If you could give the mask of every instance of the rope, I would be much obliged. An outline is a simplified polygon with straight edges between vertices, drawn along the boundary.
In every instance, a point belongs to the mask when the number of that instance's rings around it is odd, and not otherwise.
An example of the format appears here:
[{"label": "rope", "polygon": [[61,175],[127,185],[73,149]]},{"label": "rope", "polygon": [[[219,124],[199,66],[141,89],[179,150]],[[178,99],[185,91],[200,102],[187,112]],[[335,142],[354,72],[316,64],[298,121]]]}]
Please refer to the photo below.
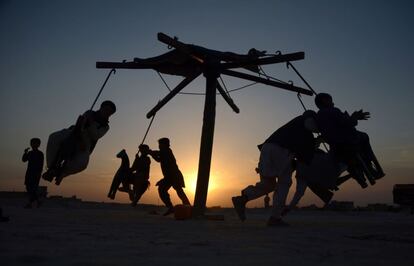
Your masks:
[{"label": "rope", "polygon": [[[108,80],[112,73],[116,74],[116,70],[114,68],[112,69],[111,69],[106,78],[98,93],[98,94],[93,102],[92,106],[91,106],[90,110],[92,110],[101,94],[103,90],[106,85]],[[143,144],[148,134],[153,122],[155,118],[155,115],[154,115],[151,120],[148,126],[144,136],[142,140],[141,144]],[[168,85],[160,74],[161,73],[157,72],[164,83],[169,90],[170,92],[171,90]]]},{"label": "rope", "polygon": [[287,64],[287,68],[292,67],[292,68],[295,72],[307,86],[316,96],[317,93],[310,85],[302,76],[293,65],[293,64],[288,61],[286,64]]},{"label": "rope", "polygon": [[162,76],[159,71],[156,71],[159,76],[169,91],[171,92],[171,89],[170,88],[163,77]]},{"label": "rope", "polygon": [[93,102],[91,107],[90,110],[92,110],[101,94],[108,80],[112,73],[116,74],[116,71],[113,67],[108,74],[106,78],[97,95],[94,101]]},{"label": "rope", "polygon": [[[307,86],[316,96],[317,94],[317,93],[303,77],[297,70],[293,65],[293,64],[288,61],[286,64],[287,64],[287,68],[292,67],[292,68],[295,72]],[[304,110],[307,111],[307,109],[302,100],[301,95],[299,92],[297,95],[298,99],[300,102]],[[323,141],[322,144],[326,151],[329,152],[329,150],[327,146]],[[319,133],[317,133],[318,138],[320,136],[322,135]]]},{"label": "rope", "polygon": [[272,77],[266,74],[262,67],[260,65],[258,66],[260,71],[259,74],[260,75],[265,76],[268,80],[272,80],[277,81],[281,83],[287,84],[289,83],[282,80]]},{"label": "rope", "polygon": [[302,100],[300,92],[299,94],[298,92],[297,96],[301,104],[305,111],[307,110],[307,109],[304,104]]},{"label": "rope", "polygon": [[253,83],[245,85],[241,87],[227,91],[230,92],[228,93],[232,92],[244,89],[245,88],[252,86],[258,83],[259,82],[253,82]]},{"label": "rope", "polygon": [[152,125],[153,121],[155,117],[155,114],[154,114],[148,126],[145,134],[142,140],[141,144],[142,144],[144,143],[150,129]]},{"label": "rope", "polygon": [[224,89],[229,97],[231,98],[231,97],[224,82],[224,81],[220,75],[219,78],[222,84]]},{"label": "rope", "polygon": [[[235,89],[227,90],[227,89],[224,82],[220,76],[220,78],[222,83],[229,97],[230,97],[230,92],[238,91],[254,85],[258,83],[259,82],[254,82],[240,87]],[[180,92],[177,94],[186,95],[195,95],[199,96],[206,95],[205,93],[189,92]],[[161,72],[156,71],[158,75],[166,87],[169,91],[170,92],[172,91],[163,77],[160,73]],[[220,95],[220,93],[216,93],[216,95]],[[273,78],[273,79],[278,80],[274,78]],[[273,77],[269,77],[271,78]],[[283,82],[282,80],[281,82]],[[285,81],[284,83],[286,83]]]}]

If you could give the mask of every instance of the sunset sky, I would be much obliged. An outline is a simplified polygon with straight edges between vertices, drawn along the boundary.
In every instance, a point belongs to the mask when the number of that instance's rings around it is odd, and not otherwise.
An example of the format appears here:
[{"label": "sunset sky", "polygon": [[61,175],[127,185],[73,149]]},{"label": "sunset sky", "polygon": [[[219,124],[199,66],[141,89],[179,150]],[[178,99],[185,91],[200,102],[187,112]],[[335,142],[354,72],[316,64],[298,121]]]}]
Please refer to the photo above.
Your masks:
[{"label": "sunset sky", "polygon": [[[26,165],[20,161],[23,151],[28,146],[30,138],[39,137],[42,141],[41,150],[45,151],[48,134],[73,124],[78,116],[89,108],[109,70],[95,69],[95,61],[118,61],[155,56],[169,51],[167,46],[157,40],[157,33],[162,32],[186,42],[217,50],[245,53],[252,47],[270,52],[305,52],[305,60],[293,63],[317,92],[330,92],[337,107],[351,112],[362,108],[371,113],[371,120],[360,122],[359,129],[368,133],[375,151],[387,175],[374,186],[363,190],[352,180],[342,186],[333,199],[354,201],[359,205],[375,202],[392,203],[392,186],[397,183],[414,183],[414,80],[413,76],[414,62],[414,5],[412,1],[171,1],[80,1],[14,1],[0,0],[0,122],[0,190],[24,190],[24,176]],[[294,93],[263,85],[256,85],[231,94],[241,111],[236,115],[221,97],[217,97],[217,111],[208,205],[231,206],[230,198],[246,186],[258,181],[255,171],[259,155],[256,145],[262,142],[275,130],[304,111]],[[99,101],[110,99],[116,103],[118,111],[110,120],[110,131],[99,142],[92,156],[87,171],[65,178],[60,186],[41,181],[48,189],[51,195],[77,196],[85,200],[107,201],[106,194],[120,161],[114,156],[125,147],[132,161],[149,122],[145,115],[168,91],[154,70],[118,70],[109,81]],[[193,200],[197,171],[204,100],[203,96],[178,95],[158,112],[146,142],[156,150],[158,138],[169,137],[177,162],[185,177],[189,199]],[[151,188],[142,198],[141,203],[160,203],[155,184],[162,176],[159,164],[152,160],[151,169]],[[305,86],[285,64],[264,67],[266,73],[286,81],[291,80],[298,86]],[[183,91],[190,92],[204,92],[206,80],[201,76]],[[234,89],[250,82],[222,76],[228,89]],[[321,204],[308,190],[300,205]],[[182,78],[164,75],[170,87],[174,87]],[[303,96],[306,107],[316,109],[312,97]],[[127,202],[127,197],[119,192],[116,202]],[[250,206],[262,206],[261,201],[252,202]],[[175,193],[171,191],[174,203],[178,203]]]}]

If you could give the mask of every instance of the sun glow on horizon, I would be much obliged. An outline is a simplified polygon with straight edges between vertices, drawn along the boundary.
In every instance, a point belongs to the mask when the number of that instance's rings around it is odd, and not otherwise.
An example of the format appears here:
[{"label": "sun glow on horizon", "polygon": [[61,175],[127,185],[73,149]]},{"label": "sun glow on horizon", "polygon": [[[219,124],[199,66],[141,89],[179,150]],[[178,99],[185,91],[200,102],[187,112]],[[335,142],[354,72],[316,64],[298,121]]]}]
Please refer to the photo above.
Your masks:
[{"label": "sun glow on horizon", "polygon": [[[185,182],[189,193],[194,196],[195,194],[197,183],[197,171],[193,171],[186,175],[185,176]],[[217,180],[215,175],[211,174],[210,174],[208,190],[209,194],[210,193],[215,190],[218,186],[218,185],[215,180]],[[211,194],[208,195],[211,196]]]}]

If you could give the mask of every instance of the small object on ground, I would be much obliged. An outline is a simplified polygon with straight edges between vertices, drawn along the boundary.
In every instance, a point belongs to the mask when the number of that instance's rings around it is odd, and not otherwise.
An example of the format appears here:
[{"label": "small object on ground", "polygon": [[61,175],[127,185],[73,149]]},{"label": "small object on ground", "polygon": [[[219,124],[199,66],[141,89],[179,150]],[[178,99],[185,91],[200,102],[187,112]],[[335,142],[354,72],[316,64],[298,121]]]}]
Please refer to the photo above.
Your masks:
[{"label": "small object on ground", "polygon": [[184,220],[191,219],[192,217],[192,209],[191,205],[189,205],[179,204],[174,207],[174,218],[177,220]]}]

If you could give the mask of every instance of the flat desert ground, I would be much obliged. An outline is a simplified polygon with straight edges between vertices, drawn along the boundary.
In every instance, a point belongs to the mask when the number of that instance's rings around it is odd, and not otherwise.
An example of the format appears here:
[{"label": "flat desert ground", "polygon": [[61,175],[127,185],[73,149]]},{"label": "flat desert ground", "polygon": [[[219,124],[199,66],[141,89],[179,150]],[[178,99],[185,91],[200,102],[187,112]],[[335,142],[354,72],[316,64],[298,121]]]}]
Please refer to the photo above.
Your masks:
[{"label": "flat desert ground", "polygon": [[384,212],[354,212],[314,211],[297,210],[290,213],[286,219],[290,226],[282,228],[270,228],[265,225],[269,210],[247,209],[248,221],[240,222],[232,209],[219,209],[211,212],[224,215],[225,221],[199,220],[177,221],[172,216],[164,217],[154,213],[162,213],[163,208],[152,206],[140,206],[133,208],[125,204],[113,204],[45,201],[41,208],[23,209],[25,201],[21,199],[0,199],[0,203],[5,216],[10,216],[10,222],[0,224],[0,262],[1,266],[12,265],[210,265],[353,265],[414,265],[414,216],[405,211],[396,213]]}]

